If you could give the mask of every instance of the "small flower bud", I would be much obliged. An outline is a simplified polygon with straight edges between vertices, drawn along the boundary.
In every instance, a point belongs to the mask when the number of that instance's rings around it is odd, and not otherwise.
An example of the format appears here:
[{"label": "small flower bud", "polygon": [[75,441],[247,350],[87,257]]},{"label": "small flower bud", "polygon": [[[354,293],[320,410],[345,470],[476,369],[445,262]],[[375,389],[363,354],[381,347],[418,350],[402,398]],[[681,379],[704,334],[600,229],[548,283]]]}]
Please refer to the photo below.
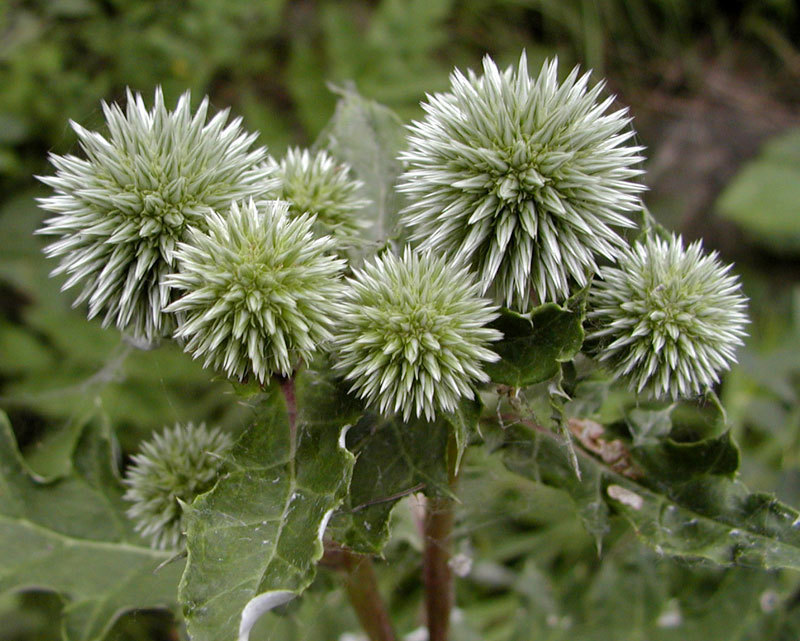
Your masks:
[{"label": "small flower bud", "polygon": [[592,328],[586,338],[591,341],[600,361],[607,365],[615,377],[628,379],[631,390],[657,398],[693,397],[719,381],[719,373],[730,368],[735,361],[735,347],[741,345],[748,319],[745,314],[746,301],[736,277],[728,274],[731,266],[720,265],[716,252],[704,255],[700,242],[691,243],[685,250],[681,238],[673,236],[668,240],[650,237],[636,243],[619,259],[617,267],[603,267],[590,293],[588,318]]},{"label": "small flower bud", "polygon": [[339,358],[334,368],[342,370],[358,396],[385,413],[399,412],[406,421],[412,415],[432,420],[437,411],[452,412],[461,397],[473,398],[473,381],[488,382],[488,377],[481,368],[482,362],[493,362],[500,358],[485,345],[502,337],[499,331],[486,327],[497,315],[495,306],[478,295],[479,288],[466,268],[455,268],[443,257],[413,253],[407,246],[401,259],[388,252],[368,263],[349,280],[344,296],[336,344]]},{"label": "small flower bud", "polygon": [[176,254],[180,271],[166,277],[165,282],[185,294],[168,307],[167,311],[177,313],[179,325],[174,336],[184,342],[186,351],[234,379],[242,380],[252,375],[261,383],[271,374],[290,375],[300,360],[308,360],[322,344],[331,340],[340,286],[339,275],[345,263],[331,255],[335,244],[329,236],[318,238],[312,232],[314,218],[304,215],[292,219],[287,216],[288,202],[268,201],[257,204],[251,200],[240,205],[234,202],[225,216],[211,211],[206,220],[207,231],[191,230],[187,242],[177,245]]},{"label": "small flower bud", "polygon": [[216,481],[226,455],[232,444],[230,436],[217,428],[207,429],[203,423],[198,426],[190,423],[184,425],[176,424],[174,428],[165,430],[142,445],[139,453],[132,457],[133,463],[126,471],[124,483],[128,488],[123,498],[133,503],[126,513],[135,523],[135,529],[151,541],[152,547],[159,549],[173,549],[181,546],[183,535],[182,521],[183,509],[180,503],[189,504],[196,496],[211,489]]},{"label": "small flower bud", "polygon": [[276,169],[276,175],[279,185],[275,193],[277,198],[289,202],[289,215],[295,216],[305,213],[316,216],[315,229],[319,235],[331,235],[340,247],[350,245],[358,240],[360,231],[368,224],[359,216],[369,201],[361,197],[362,182],[352,178],[349,165],[337,162],[324,150],[315,152],[294,148],[289,150]]}]

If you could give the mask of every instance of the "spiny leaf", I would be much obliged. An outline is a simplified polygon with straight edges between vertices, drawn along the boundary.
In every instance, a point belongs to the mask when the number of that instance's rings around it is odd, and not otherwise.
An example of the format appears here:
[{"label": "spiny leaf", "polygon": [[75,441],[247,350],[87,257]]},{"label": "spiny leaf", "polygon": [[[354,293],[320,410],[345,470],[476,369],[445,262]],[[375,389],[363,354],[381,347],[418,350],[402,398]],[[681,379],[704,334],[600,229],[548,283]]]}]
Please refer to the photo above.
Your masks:
[{"label": "spiny leaf", "polygon": [[[612,511],[622,514],[644,540],[656,549],[668,554],[692,558],[704,558],[722,565],[739,565],[751,567],[800,569],[800,515],[769,495],[749,492],[743,484],[730,478],[730,453],[731,442],[724,437],[696,445],[696,453],[703,451],[688,481],[667,483],[666,477],[652,487],[614,471],[609,465],[581,450],[579,457],[582,481],[578,481],[572,471],[565,448],[551,435],[529,426],[517,425],[507,430],[505,460],[510,469],[528,478],[564,489],[571,495],[583,512],[591,515],[593,509],[602,514]],[[725,461],[724,465],[708,465],[708,460]]]},{"label": "spiny leaf", "polygon": [[[380,553],[389,538],[389,521],[392,510],[402,496],[415,491],[424,491],[434,494],[448,493],[448,443],[452,427],[443,418],[431,423],[421,419],[404,422],[398,417],[388,418],[368,413],[347,435],[348,448],[356,453],[357,459],[347,501],[340,512],[335,515],[331,525],[332,537],[356,551],[364,553]],[[465,431],[469,420],[464,416]]]},{"label": "spiny leaf", "polygon": [[312,582],[316,564],[322,554],[322,537],[332,511],[341,504],[350,481],[355,457],[344,448],[344,432],[355,419],[353,408],[333,383],[309,371],[297,379],[296,445],[292,443],[289,408],[276,383],[254,402],[255,421],[232,450],[231,472],[222,477],[214,489],[195,501],[187,518],[188,561],[179,594],[193,641],[232,641],[237,637],[247,639],[251,627],[263,613],[297,596]]},{"label": "spiny leaf", "polygon": [[500,317],[490,326],[503,332],[504,338],[492,347],[501,357],[501,361],[483,366],[493,382],[517,388],[528,386],[547,380],[559,372],[561,363],[571,360],[579,352],[584,337],[582,299],[575,299],[576,304],[564,307],[551,303],[546,303],[532,310],[529,315],[523,315],[507,309],[502,310]]},{"label": "spiny leaf", "polygon": [[145,546],[124,514],[127,505],[122,501],[123,490],[112,463],[111,444],[107,433],[92,422],[85,427],[74,452],[71,474],[48,483],[32,473],[23,461],[7,418],[0,413],[0,550],[0,593],[35,588],[55,591],[65,598],[63,630],[67,641],[98,641],[104,638],[114,622],[124,612],[136,609],[172,606],[182,565],[174,563],[157,570],[173,554],[153,550]]}]

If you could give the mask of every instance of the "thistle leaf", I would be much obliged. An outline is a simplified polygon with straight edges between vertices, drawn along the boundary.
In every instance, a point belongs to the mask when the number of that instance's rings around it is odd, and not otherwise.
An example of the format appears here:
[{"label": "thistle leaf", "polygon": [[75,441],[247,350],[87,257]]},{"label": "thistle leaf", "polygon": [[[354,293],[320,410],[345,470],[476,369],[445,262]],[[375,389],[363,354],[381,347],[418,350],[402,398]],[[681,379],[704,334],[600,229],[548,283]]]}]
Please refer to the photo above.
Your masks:
[{"label": "thistle leaf", "polygon": [[349,484],[355,457],[343,447],[347,425],[357,418],[333,384],[309,371],[297,379],[296,451],[291,441],[290,418],[286,402],[276,384],[254,402],[254,423],[232,449],[230,473],[222,477],[214,489],[196,500],[186,518],[188,560],[179,595],[193,641],[231,641],[237,637],[246,640],[253,624],[263,613],[294,598],[306,589],[315,576],[315,565],[323,553],[322,540],[330,514],[341,504]]},{"label": "thistle leaf", "polygon": [[174,554],[150,549],[133,530],[132,524],[125,515],[126,504],[122,500],[123,488],[112,463],[112,449],[107,433],[92,422],[85,427],[74,450],[71,474],[52,481],[46,481],[32,474],[21,457],[12,431],[5,414],[0,414],[0,548],[7,552],[0,556],[0,594],[33,588],[51,590],[65,597],[63,635],[69,641],[101,641],[117,618],[129,610],[173,606],[182,563],[172,563],[157,569]]},{"label": "thistle leaf", "polygon": [[[691,451],[683,459],[683,474],[680,480],[665,473],[658,474],[653,463],[654,452],[650,451],[650,459],[636,456],[635,450],[630,453],[647,474],[617,471],[621,466],[597,458],[583,450],[579,450],[580,480],[574,474],[566,452],[561,443],[552,435],[529,426],[516,425],[506,431],[505,462],[510,469],[528,478],[566,490],[585,514],[602,512],[620,514],[630,523],[641,538],[659,552],[692,559],[701,558],[726,566],[800,569],[800,513],[778,502],[772,495],[749,492],[741,482],[732,479],[733,443],[725,436],[682,445]],[[663,459],[658,467],[667,466]]]},{"label": "thistle leaf", "polygon": [[530,315],[522,315],[507,309],[502,310],[500,317],[490,326],[503,332],[504,338],[492,347],[501,357],[498,362],[485,364],[484,369],[493,382],[517,388],[528,386],[550,379],[558,373],[561,363],[571,360],[580,350],[584,336],[582,325],[583,313],[582,306],[576,309],[560,306],[553,303],[546,303],[533,309]]},{"label": "thistle leaf", "polygon": [[369,413],[347,435],[348,448],[355,452],[357,457],[347,501],[332,520],[331,531],[334,539],[358,552],[380,554],[389,538],[389,521],[392,511],[400,499],[415,490],[435,494],[448,493],[447,455],[450,426],[443,417],[433,423],[418,418],[404,423],[398,415],[388,418]]},{"label": "thistle leaf", "polygon": [[359,95],[355,90],[346,88],[333,88],[340,96],[333,118],[318,139],[318,145],[327,147],[332,154],[349,165],[364,185],[364,195],[373,203],[363,211],[371,225],[369,236],[372,240],[382,241],[392,236],[397,223],[399,206],[394,186],[403,168],[397,156],[404,143],[404,131],[402,123],[396,114],[386,107]]}]

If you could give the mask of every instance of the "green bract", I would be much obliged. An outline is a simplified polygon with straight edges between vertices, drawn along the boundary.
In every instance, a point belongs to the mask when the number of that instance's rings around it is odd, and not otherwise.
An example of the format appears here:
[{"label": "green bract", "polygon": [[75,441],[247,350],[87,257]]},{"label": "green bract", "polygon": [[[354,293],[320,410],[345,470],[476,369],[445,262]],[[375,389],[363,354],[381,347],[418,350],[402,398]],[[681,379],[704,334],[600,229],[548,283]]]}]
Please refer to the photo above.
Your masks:
[{"label": "green bract", "polygon": [[191,227],[203,228],[210,209],[227,208],[233,199],[262,196],[276,184],[263,162],[267,153],[264,148],[250,149],[257,135],[242,132],[238,118],[227,124],[228,110],[221,111],[207,123],[208,99],[204,99],[193,116],[190,110],[190,94],[181,96],[174,111],[167,111],[161,90],[156,89],[154,107],[148,111],[141,96],[128,91],[125,113],[118,105],[102,103],[108,127],[108,138],[72,123],[85,157],[50,155],[57,175],[39,178],[56,191],[55,195],[39,200],[42,208],[56,215],[46,221],[40,232],[61,237],[46,248],[47,255],[62,257],[56,273],[67,273],[66,289],[82,281],[84,287],[74,304],[88,302],[90,318],[103,313],[105,326],[112,323],[139,339],[151,341],[172,331],[175,319],[163,312],[171,297],[163,277],[175,268],[175,247]]},{"label": "green bract", "polygon": [[196,425],[189,423],[185,425],[176,424],[173,428],[154,435],[151,441],[143,443],[138,454],[132,456],[133,464],[126,472],[124,482],[128,489],[123,498],[134,503],[126,512],[135,523],[135,529],[151,541],[152,546],[159,549],[180,547],[183,535],[183,509],[180,503],[188,504],[198,495],[212,489],[224,461],[224,457],[232,445],[231,437],[217,428],[207,429],[205,424]]},{"label": "green bract", "polygon": [[314,218],[304,215],[290,219],[287,214],[288,202],[268,201],[258,204],[251,200],[240,205],[234,202],[225,216],[211,211],[206,220],[207,232],[192,230],[188,235],[188,242],[179,244],[176,251],[180,271],[166,278],[165,283],[186,293],[166,309],[179,315],[179,325],[175,335],[185,342],[185,350],[235,379],[243,379],[252,375],[261,383],[272,373],[290,376],[301,359],[306,360],[324,343],[330,340],[337,296],[340,288],[339,276],[345,262],[330,255],[335,245],[330,237],[317,238],[312,232]]},{"label": "green bract", "polygon": [[488,382],[488,377],[481,369],[482,362],[495,362],[499,357],[485,346],[490,342],[498,340],[503,336],[496,330],[486,327],[496,316],[496,307],[479,295],[479,288],[466,268],[455,268],[443,257],[413,253],[407,246],[401,259],[388,252],[370,261],[349,280],[345,292],[336,342],[339,359],[334,367],[345,372],[345,379],[353,382],[352,390],[384,413],[401,412],[406,421],[412,414],[432,420],[437,411],[452,412],[461,397],[473,398],[472,382]]},{"label": "green bract", "polygon": [[483,293],[493,285],[499,300],[525,309],[533,292],[539,302],[567,298],[571,280],[582,286],[597,268],[596,256],[616,259],[625,243],[613,228],[633,226],[625,214],[636,209],[643,186],[633,181],[642,171],[634,166],[641,161],[641,147],[628,144],[633,135],[625,109],[606,113],[614,97],[598,102],[604,83],[587,90],[589,74],[579,76],[577,68],[559,85],[556,60],[546,62],[537,78],[529,76],[524,52],[517,68],[500,71],[490,57],[484,58],[484,76],[456,71],[451,76],[451,91],[430,96],[423,106],[428,115],[410,125],[409,149],[400,157],[409,164],[398,188],[411,199],[403,218],[423,248],[448,253],[476,268]]},{"label": "green bract", "polygon": [[736,277],[728,274],[732,267],[719,264],[716,252],[704,255],[700,242],[691,243],[685,250],[681,238],[673,236],[668,240],[649,237],[637,243],[620,257],[618,267],[605,267],[591,289],[589,318],[594,327],[587,339],[597,341],[596,350],[599,360],[607,364],[615,376],[629,379],[630,389],[659,398],[693,397],[718,381],[720,372],[728,369],[735,361],[735,348],[742,343],[747,318],[744,312],[746,301]]},{"label": "green bract", "polygon": [[367,225],[358,215],[369,202],[361,197],[362,183],[352,178],[347,164],[337,162],[324,150],[312,152],[306,149],[293,148],[288,150],[286,155],[277,167],[276,175],[279,181],[279,186],[276,192],[277,198],[290,202],[289,213],[294,216],[306,213],[316,216],[315,229],[323,234],[332,236],[339,244],[351,244],[358,239],[359,231]]}]

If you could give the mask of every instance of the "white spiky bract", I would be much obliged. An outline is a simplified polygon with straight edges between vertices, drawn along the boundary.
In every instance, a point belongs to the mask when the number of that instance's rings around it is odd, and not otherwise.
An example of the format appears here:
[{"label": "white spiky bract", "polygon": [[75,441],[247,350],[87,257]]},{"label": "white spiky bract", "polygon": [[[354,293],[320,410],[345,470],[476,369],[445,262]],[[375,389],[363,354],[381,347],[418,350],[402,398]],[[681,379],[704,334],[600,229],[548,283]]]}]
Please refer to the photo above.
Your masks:
[{"label": "white spiky bract", "polygon": [[152,439],[141,445],[140,452],[132,457],[133,464],[125,472],[124,483],[128,488],[123,498],[133,503],[126,513],[135,523],[135,530],[150,540],[153,547],[159,549],[172,549],[180,547],[183,537],[182,519],[183,511],[180,503],[189,504],[198,495],[211,489],[217,478],[227,453],[232,445],[232,437],[216,428],[208,429],[202,422],[199,426],[189,423],[184,425],[178,424],[154,435]]},{"label": "white spiky bract", "polygon": [[207,231],[190,230],[188,242],[179,244],[176,251],[180,271],[166,278],[165,282],[185,294],[166,309],[179,315],[179,324],[175,337],[185,341],[186,351],[234,379],[242,380],[253,375],[260,383],[273,373],[289,377],[300,360],[308,360],[321,344],[331,341],[337,300],[341,286],[338,276],[346,263],[330,255],[336,245],[330,237],[316,237],[311,230],[315,219],[306,215],[289,218],[287,202],[269,201],[257,204],[252,200],[241,204],[233,203],[225,216],[212,212],[206,220]]},{"label": "white spiky bract", "polygon": [[336,161],[324,150],[312,152],[307,149],[290,148],[276,169],[276,176],[279,181],[276,197],[290,203],[289,213],[294,216],[306,213],[316,216],[315,229],[323,235],[329,235],[342,245],[351,245],[358,240],[360,231],[368,224],[359,216],[369,201],[361,197],[362,183],[352,177],[349,165]]},{"label": "white spiky bract", "polygon": [[228,123],[228,110],[221,111],[206,123],[210,104],[206,97],[192,116],[189,92],[181,96],[174,111],[167,110],[161,90],[156,89],[153,109],[147,110],[141,95],[128,92],[125,112],[116,104],[102,104],[109,132],[107,137],[72,123],[85,157],[50,155],[57,175],[39,178],[54,189],[56,194],[39,200],[42,208],[56,215],[46,221],[40,233],[61,237],[45,249],[47,255],[60,257],[60,264],[54,272],[68,274],[64,289],[82,282],[84,286],[74,305],[88,302],[89,318],[102,314],[105,326],[112,324],[148,342],[169,334],[174,328],[174,318],[162,312],[170,299],[170,292],[162,278],[175,267],[175,247],[190,227],[204,228],[206,216],[211,209],[227,208],[234,199],[261,197],[273,188],[276,182],[263,162],[267,155],[264,148],[251,149],[257,135],[242,132],[239,117]]},{"label": "white spiky bract", "polygon": [[626,214],[638,208],[642,186],[633,180],[642,172],[637,166],[642,148],[628,143],[633,135],[625,109],[607,113],[614,97],[598,102],[604,84],[588,88],[589,74],[579,75],[577,68],[559,85],[556,60],[546,62],[537,78],[530,78],[524,52],[517,68],[501,71],[488,56],[483,59],[484,75],[452,73],[450,92],[431,95],[423,106],[428,115],[411,125],[407,151],[400,157],[409,164],[398,188],[411,199],[402,216],[423,249],[449,253],[474,267],[485,293],[493,284],[496,295],[502,302],[525,309],[533,291],[540,302],[567,298],[572,280],[582,287],[597,268],[597,256],[615,260],[624,244],[614,227],[632,227]]},{"label": "white spiky bract", "polygon": [[502,337],[501,332],[485,326],[497,316],[495,307],[480,295],[478,286],[466,268],[455,268],[443,257],[413,253],[407,246],[401,258],[389,253],[376,257],[347,281],[336,342],[338,358],[335,368],[344,371],[346,380],[354,382],[351,390],[384,413],[401,412],[405,421],[412,415],[433,420],[437,411],[453,412],[461,397],[473,398],[473,382],[488,382],[488,377],[481,368],[483,362],[493,362],[499,358],[486,344]]},{"label": "white spiky bract", "polygon": [[736,277],[729,274],[731,267],[720,264],[717,253],[705,254],[698,240],[684,249],[682,238],[673,236],[668,240],[649,237],[634,244],[619,260],[617,267],[609,266],[602,268],[590,292],[590,321],[595,328],[587,334],[587,339],[598,341],[599,360],[607,364],[616,377],[628,379],[631,390],[657,398],[688,398],[699,394],[719,380],[719,374],[735,363],[735,347],[741,345],[748,319],[745,313],[746,301]]}]

